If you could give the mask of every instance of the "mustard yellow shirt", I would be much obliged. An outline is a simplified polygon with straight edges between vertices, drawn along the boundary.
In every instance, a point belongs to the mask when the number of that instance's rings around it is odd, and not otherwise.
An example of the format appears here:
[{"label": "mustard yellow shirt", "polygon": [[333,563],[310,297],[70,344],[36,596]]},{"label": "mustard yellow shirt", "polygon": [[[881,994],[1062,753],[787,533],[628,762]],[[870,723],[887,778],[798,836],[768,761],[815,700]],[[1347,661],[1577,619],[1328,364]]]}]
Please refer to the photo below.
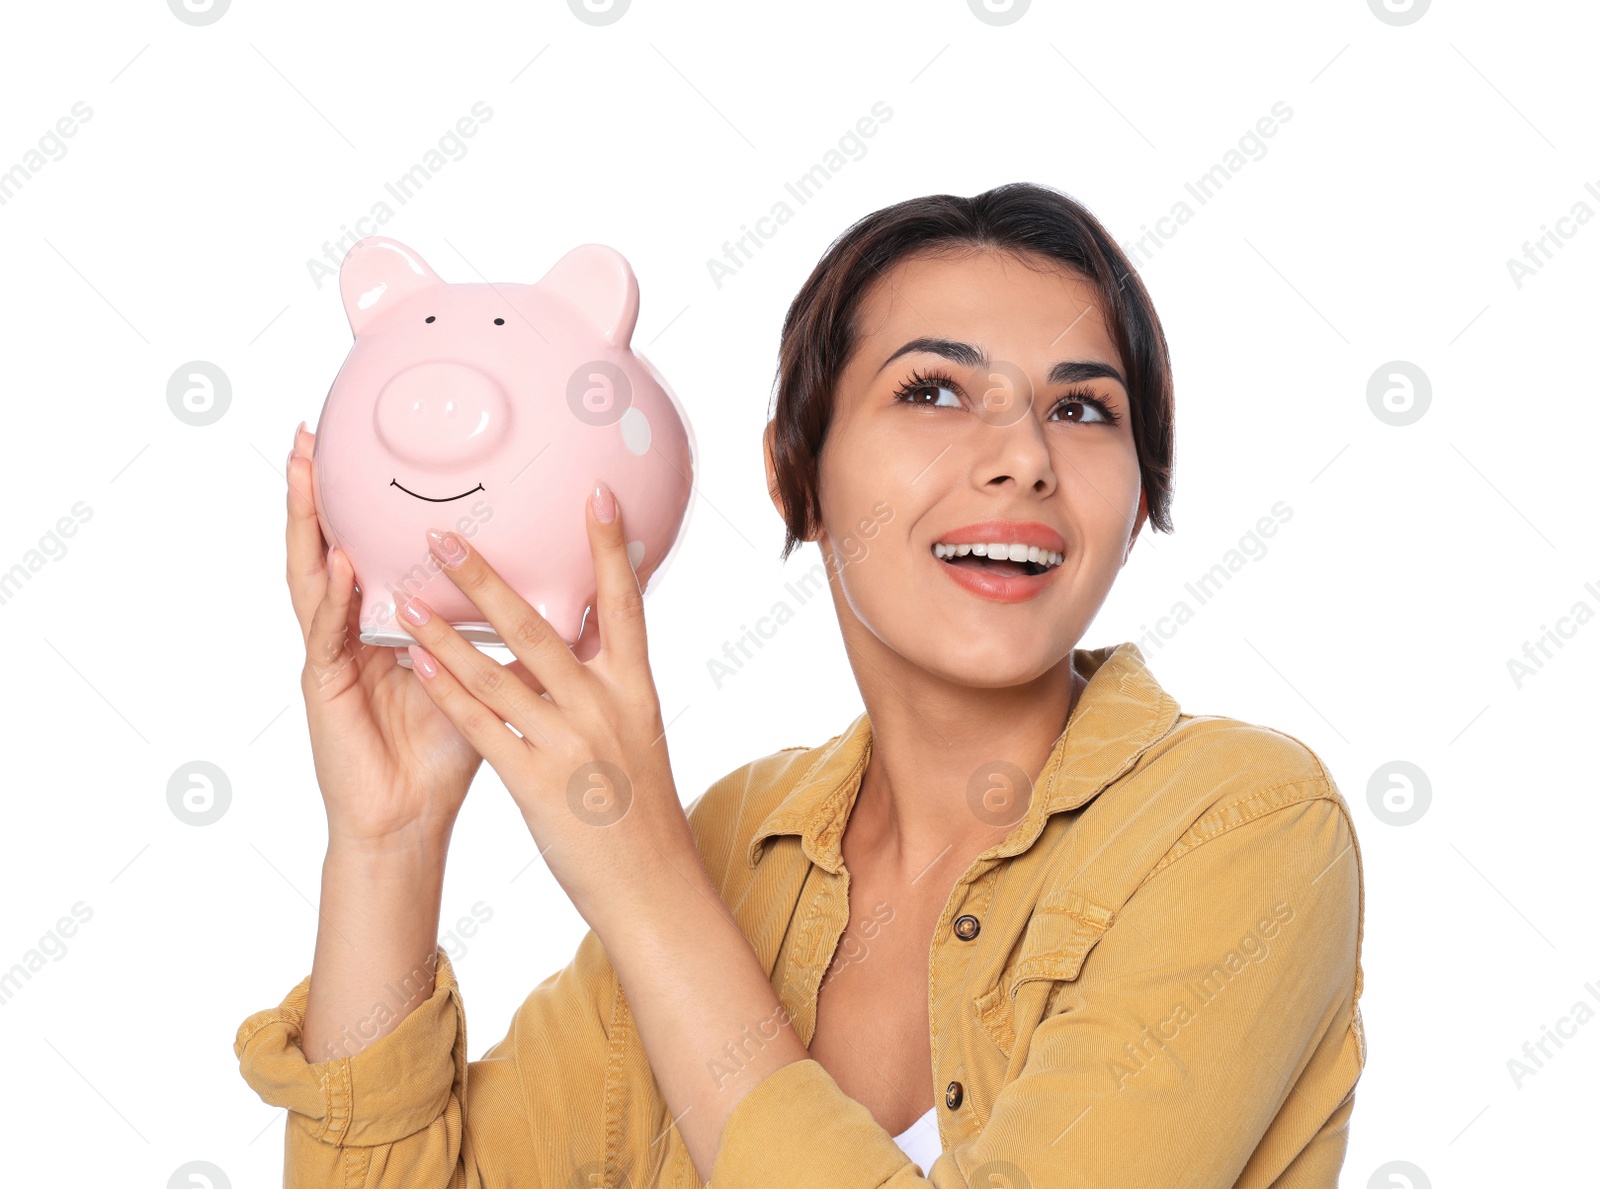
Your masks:
[{"label": "mustard yellow shirt", "polygon": [[[1365,1050],[1358,1006],[1363,899],[1359,853],[1347,805],[1317,755],[1285,733],[1221,716],[1184,714],[1153,677],[1133,643],[1074,653],[1088,684],[1036,781],[1028,810],[1003,841],[977,856],[951,891],[928,955],[932,1070],[943,1153],[923,1177],[884,1129],[812,1058],[786,1064],[758,1083],[730,1114],[711,1175],[715,1189],[843,1189],[1129,1187],[1335,1189]],[[655,1082],[624,994],[592,929],[569,964],[536,986],[483,1058],[468,1062],[464,1004],[446,953],[438,949],[435,993],[390,1033],[353,1056],[309,1064],[297,1044],[310,978],[239,1026],[234,1045],[243,1077],[265,1102],[286,1107],[285,1184],[293,1189],[486,1189],[598,1186],[702,1186]],[[807,1045],[814,1031],[817,990],[848,922],[847,878],[839,847],[872,743],[866,714],[821,747],[792,747],[746,764],[714,783],[687,811],[702,857]],[[706,1063],[713,1074],[773,1037],[775,1024],[761,1020]]]}]

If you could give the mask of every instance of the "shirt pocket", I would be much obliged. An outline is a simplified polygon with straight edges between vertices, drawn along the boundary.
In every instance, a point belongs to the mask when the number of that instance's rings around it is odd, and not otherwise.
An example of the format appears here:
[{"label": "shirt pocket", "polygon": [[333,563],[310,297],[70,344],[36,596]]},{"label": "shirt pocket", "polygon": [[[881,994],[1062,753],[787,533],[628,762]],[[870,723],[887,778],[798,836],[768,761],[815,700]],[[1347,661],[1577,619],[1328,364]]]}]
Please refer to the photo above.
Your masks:
[{"label": "shirt pocket", "polygon": [[[1087,955],[1108,929],[1115,915],[1112,911],[1074,894],[1059,903],[1041,903],[1033,912],[1010,962],[1002,970],[995,984],[972,1001],[979,1021],[1009,1060],[1019,1037],[1019,1023],[1029,1035],[1040,1020],[1049,1014],[1065,985],[1078,978]],[[1022,1018],[1018,1016],[1019,993],[1025,1001]],[[1030,984],[1044,984],[1026,991]]]}]

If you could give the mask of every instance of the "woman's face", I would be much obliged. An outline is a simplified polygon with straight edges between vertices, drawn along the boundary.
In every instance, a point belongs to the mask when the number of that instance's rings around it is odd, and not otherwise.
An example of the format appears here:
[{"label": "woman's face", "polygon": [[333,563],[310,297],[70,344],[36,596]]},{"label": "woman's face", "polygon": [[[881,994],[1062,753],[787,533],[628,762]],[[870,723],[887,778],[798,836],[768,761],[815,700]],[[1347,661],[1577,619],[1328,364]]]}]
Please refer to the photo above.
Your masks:
[{"label": "woman's face", "polygon": [[[957,256],[906,258],[879,279],[860,305],[858,345],[838,384],[835,412],[818,465],[823,527],[818,536],[848,642],[870,645],[850,620],[912,665],[962,685],[981,687],[1017,686],[1039,677],[1070,655],[1101,606],[1146,516],[1123,364],[1088,282],[1045,258],[970,249]],[[1010,559],[1019,547],[1044,551],[1043,565]],[[995,543],[1008,547],[997,561]]]}]

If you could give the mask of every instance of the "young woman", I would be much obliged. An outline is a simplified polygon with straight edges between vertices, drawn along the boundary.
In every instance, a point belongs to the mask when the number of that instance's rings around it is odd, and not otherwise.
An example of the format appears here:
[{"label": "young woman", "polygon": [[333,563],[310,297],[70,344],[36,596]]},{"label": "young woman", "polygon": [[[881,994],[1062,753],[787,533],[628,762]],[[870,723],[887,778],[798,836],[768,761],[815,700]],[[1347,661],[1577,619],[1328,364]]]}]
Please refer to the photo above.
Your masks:
[{"label": "young woman", "polygon": [[[497,628],[518,660],[501,667],[413,599],[403,611],[417,640],[410,672],[385,648],[352,647],[352,568],[337,549],[325,555],[310,496],[312,435],[299,429],[289,461],[288,581],[308,647],[302,686],[330,832],[313,971],[278,1004],[243,1021],[234,1044],[244,1077],[265,1101],[288,1108],[286,1184],[354,1189],[543,1186],[1013,1186],[1335,1186],[1364,1052],[1359,1013],[1360,861],[1347,807],[1318,757],[1289,735],[1224,717],[1183,714],[1131,645],[1078,648],[1145,523],[1170,532],[1173,396],[1164,335],[1142,284],[1101,224],[1066,195],[1015,183],[969,198],[937,194],[862,218],[831,246],[793,302],[783,328],[775,409],[764,438],[770,493],[787,529],[785,556],[803,540],[817,543],[865,711],[822,746],[789,748],[742,765],[682,807],[647,657],[640,587],[624,548],[627,512],[599,482],[585,514],[600,585],[595,615],[571,648],[455,534],[429,534],[444,571]],[[468,1063],[463,1002],[437,931],[450,830],[481,757],[495,767],[561,886],[591,926],[571,963],[532,990],[500,1043]]]}]

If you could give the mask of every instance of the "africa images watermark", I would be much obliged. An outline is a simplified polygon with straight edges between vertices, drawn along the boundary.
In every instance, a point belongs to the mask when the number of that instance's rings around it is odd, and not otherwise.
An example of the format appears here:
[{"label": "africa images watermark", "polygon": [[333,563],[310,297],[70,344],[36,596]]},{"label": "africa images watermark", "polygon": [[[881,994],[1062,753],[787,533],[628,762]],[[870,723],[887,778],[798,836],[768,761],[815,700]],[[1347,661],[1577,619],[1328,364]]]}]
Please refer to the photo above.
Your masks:
[{"label": "africa images watermark", "polygon": [[[1541,235],[1535,239],[1522,242],[1522,258],[1507,257],[1506,268],[1515,288],[1520,290],[1527,279],[1537,275],[1571,239],[1577,235],[1580,229],[1595,217],[1594,211],[1586,201],[1580,199],[1573,203],[1568,214],[1554,219],[1554,226],[1541,224]],[[1585,183],[1585,190],[1593,198],[1600,202],[1600,189],[1593,180]]]},{"label": "africa images watermark", "polygon": [[21,590],[48,562],[60,560],[66,556],[68,547],[64,539],[75,536],[80,526],[93,517],[93,509],[80,499],[70,507],[71,516],[61,516],[54,525],[38,538],[37,544],[24,552],[20,560],[4,570],[0,570],[0,605],[9,604]]},{"label": "africa images watermark", "polygon": [[[1235,147],[1228,149],[1219,160],[1196,179],[1184,182],[1184,189],[1200,208],[1205,206],[1252,162],[1261,160],[1269,152],[1265,140],[1276,135],[1282,125],[1290,121],[1295,113],[1285,100],[1279,100],[1238,139]],[[1184,197],[1172,203],[1169,213],[1156,219],[1153,225],[1141,224],[1139,236],[1122,241],[1120,245],[1131,261],[1139,267],[1151,260],[1198,212]]]},{"label": "africa images watermark", "polygon": [[[1547,624],[1540,624],[1540,635],[1533,640],[1524,642],[1521,658],[1511,657],[1506,660],[1506,667],[1516,689],[1520,690],[1527,679],[1537,675],[1564,645],[1564,641],[1574,639],[1579,629],[1595,618],[1595,611],[1587,601],[1580,597],[1565,615],[1557,618],[1553,629]],[[1600,602],[1600,587],[1592,581],[1585,584],[1584,590]]]},{"label": "africa images watermark", "polygon": [[62,160],[70,147],[64,142],[77,134],[81,125],[90,121],[95,113],[85,101],[79,100],[73,104],[68,114],[62,116],[37,139],[36,146],[28,148],[16,163],[0,172],[0,206],[7,205],[48,164]]},{"label": "africa images watermark", "polygon": [[1184,589],[1194,601],[1180,597],[1173,604],[1166,615],[1157,617],[1155,625],[1140,624],[1141,635],[1134,642],[1150,656],[1175,637],[1180,629],[1194,618],[1198,608],[1209,602],[1241,571],[1251,562],[1265,557],[1268,551],[1267,540],[1275,536],[1279,528],[1293,517],[1293,509],[1284,500],[1278,500],[1269,509],[1272,515],[1259,517],[1254,526],[1238,539],[1236,546],[1226,549],[1221,559],[1193,581],[1184,583]]},{"label": "africa images watermark", "polygon": [[[423,994],[435,976],[439,947],[444,950],[452,963],[462,961],[468,949],[463,939],[475,936],[479,928],[493,918],[494,910],[480,899],[471,906],[471,915],[459,918],[454,928],[439,941],[439,945],[424,961],[399,980],[398,986],[392,981],[384,984],[384,990],[397,1008],[409,1010],[428,997]],[[322,1054],[314,1060],[319,1062],[343,1056],[352,1056],[375,1037],[378,1029],[396,1019],[398,1013],[384,1002],[377,1002],[367,1016],[353,1025],[346,1023],[340,1028],[340,1040],[324,1042]]]},{"label": "africa images watermark", "polygon": [[[459,161],[467,155],[469,146],[465,143],[493,118],[494,110],[484,100],[479,100],[423,154],[419,160],[395,179],[384,183],[384,192],[400,206],[406,205],[451,162]],[[306,260],[306,267],[315,287],[320,290],[325,281],[336,278],[345,255],[356,242],[377,233],[378,229],[395,217],[395,210],[385,198],[373,202],[368,213],[354,219],[355,228],[342,223],[340,236],[324,242],[322,258],[311,257]]]},{"label": "africa images watermark", "polygon": [[[737,1040],[726,1042],[720,1055],[707,1061],[707,1068],[717,1089],[722,1089],[727,1080],[738,1075],[792,1019],[781,1000],[771,1013],[752,1027],[746,1024]],[[858,921],[856,934],[846,930],[837,944],[837,952],[817,988],[817,994],[846,967],[864,961],[871,949],[867,943],[876,939],[882,927],[894,918],[894,908],[881,898],[874,905],[872,915]]]},{"label": "africa images watermark", "polygon": [[45,968],[46,958],[58,963],[68,954],[67,939],[72,938],[83,923],[87,923],[93,916],[93,909],[80,899],[71,906],[71,916],[63,915],[39,940],[36,945],[24,953],[20,961],[0,973],[0,1007],[7,1005],[34,976]]},{"label": "africa images watermark", "polygon": [[1114,1057],[1108,1060],[1108,1070],[1120,1090],[1167,1049],[1168,1043],[1178,1037],[1182,1028],[1193,1022],[1204,1008],[1220,996],[1250,965],[1264,962],[1282,926],[1294,918],[1293,908],[1281,901],[1273,905],[1272,915],[1263,919],[1199,979],[1184,985],[1193,1002],[1177,1001],[1167,1016],[1152,1026],[1146,1023],[1137,1039],[1122,1046],[1124,1060]]},{"label": "africa images watermark", "polygon": [[886,501],[878,500],[872,507],[872,518],[862,517],[858,522],[856,532],[836,539],[833,552],[818,562],[793,582],[785,582],[784,589],[794,600],[794,605],[782,598],[776,601],[765,615],[757,617],[755,625],[740,624],[741,634],[723,645],[722,655],[708,658],[706,666],[715,688],[720,690],[726,680],[740,673],[783,626],[795,618],[797,608],[802,607],[828,588],[828,570],[840,571],[847,565],[863,560],[869,552],[867,543],[874,539],[882,526],[893,520],[894,510]]},{"label": "africa images watermark", "polygon": [[[803,207],[826,187],[850,162],[862,160],[869,150],[864,140],[875,136],[881,126],[893,119],[893,108],[880,99],[847,131],[821,157],[796,179],[784,183],[785,194]],[[737,275],[781,228],[795,217],[796,211],[786,198],[778,198],[767,214],[754,219],[754,226],[741,224],[741,235],[722,244],[722,257],[708,257],[706,263],[708,274],[715,288],[720,289],[727,279]]]},{"label": "africa images watermark", "polygon": [[[1521,1058],[1514,1057],[1507,1060],[1507,1068],[1516,1088],[1520,1091],[1527,1079],[1536,1075],[1554,1055],[1550,1046],[1554,1044],[1556,1051],[1564,1047],[1564,1041],[1576,1037],[1578,1029],[1596,1017],[1596,1008],[1581,999],[1575,1002],[1567,1015],[1558,1018],[1553,1029],[1547,1025],[1541,1025],[1541,1036],[1536,1040],[1523,1043]],[[1600,986],[1588,981],[1583,988],[1596,1002],[1600,1002]]]}]

